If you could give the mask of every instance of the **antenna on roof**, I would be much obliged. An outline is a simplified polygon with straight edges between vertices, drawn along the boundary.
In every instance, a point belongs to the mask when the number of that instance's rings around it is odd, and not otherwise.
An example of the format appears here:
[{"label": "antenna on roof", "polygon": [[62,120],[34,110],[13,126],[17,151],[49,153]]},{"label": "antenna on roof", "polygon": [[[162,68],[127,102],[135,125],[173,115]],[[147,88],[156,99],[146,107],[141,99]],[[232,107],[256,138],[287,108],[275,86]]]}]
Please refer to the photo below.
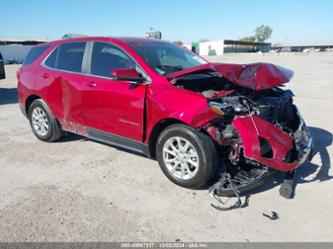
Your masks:
[{"label": "antenna on roof", "polygon": [[61,38],[64,39],[76,38],[81,37],[87,37],[87,35],[81,34],[69,33],[67,34],[66,34]]}]

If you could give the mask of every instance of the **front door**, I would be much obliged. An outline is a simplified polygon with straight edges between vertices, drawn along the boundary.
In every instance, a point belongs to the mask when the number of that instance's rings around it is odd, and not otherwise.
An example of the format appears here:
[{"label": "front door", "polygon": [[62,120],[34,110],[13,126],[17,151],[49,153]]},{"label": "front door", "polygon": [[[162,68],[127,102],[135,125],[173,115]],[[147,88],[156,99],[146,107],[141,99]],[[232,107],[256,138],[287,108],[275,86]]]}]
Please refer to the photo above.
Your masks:
[{"label": "front door", "polygon": [[124,52],[116,46],[110,43],[98,42],[94,42],[92,46],[91,58],[91,62],[88,67],[88,76],[86,76],[86,86],[83,95],[84,112],[83,113],[84,123],[88,131],[95,136],[99,132],[106,137],[115,135],[119,137],[127,138],[141,142],[143,141],[144,119],[144,108],[146,84],[134,84],[133,82],[118,80],[113,80],[111,76],[111,72],[116,69],[123,68],[137,68],[136,63]]}]

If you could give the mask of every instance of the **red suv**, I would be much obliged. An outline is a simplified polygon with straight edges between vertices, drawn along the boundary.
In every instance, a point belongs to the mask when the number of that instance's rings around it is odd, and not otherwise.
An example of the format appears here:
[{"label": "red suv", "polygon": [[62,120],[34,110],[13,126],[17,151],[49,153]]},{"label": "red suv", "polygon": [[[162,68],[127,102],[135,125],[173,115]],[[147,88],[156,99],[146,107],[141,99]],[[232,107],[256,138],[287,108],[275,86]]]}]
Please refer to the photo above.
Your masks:
[{"label": "red suv", "polygon": [[76,133],[97,141],[138,152],[157,159],[164,174],[176,184],[190,188],[199,188],[207,184],[214,175],[224,167],[236,173],[260,168],[287,171],[293,170],[306,160],[311,150],[312,140],[307,128],[293,102],[291,90],[283,90],[281,85],[289,81],[292,76],[291,71],[281,67],[265,63],[245,64],[247,65],[210,63],[185,48],[172,43],[153,39],[126,38],[85,37],[50,42],[38,45],[31,50],[22,67],[17,71],[19,102],[23,113],[28,117],[33,133],[42,141],[55,141],[67,132]]}]

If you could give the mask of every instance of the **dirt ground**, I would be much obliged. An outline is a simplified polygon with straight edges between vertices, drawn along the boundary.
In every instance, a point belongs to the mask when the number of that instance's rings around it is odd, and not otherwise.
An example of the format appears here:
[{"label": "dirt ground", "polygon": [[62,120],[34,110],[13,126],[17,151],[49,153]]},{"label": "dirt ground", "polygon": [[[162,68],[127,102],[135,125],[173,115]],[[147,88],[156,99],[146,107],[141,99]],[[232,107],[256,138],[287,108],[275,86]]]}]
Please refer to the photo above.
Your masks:
[{"label": "dirt ground", "polygon": [[[206,190],[194,191],[178,187],[164,176],[155,161],[72,135],[55,143],[45,143],[38,140],[31,131],[28,122],[20,112],[17,103],[16,76],[17,65],[6,66],[7,79],[0,81],[0,241],[200,241],[333,241],[332,221],[333,217],[333,171],[331,167],[333,154],[332,140],[333,108],[333,55],[238,55],[209,58],[214,61],[233,62],[250,62],[265,61],[274,63],[293,69],[296,74],[289,86],[295,93],[295,99],[314,137],[316,155],[311,163],[307,163],[298,170],[295,199],[289,200],[280,197],[278,192],[281,174],[277,174],[264,186],[249,195],[248,204],[240,209],[223,212],[214,209],[209,205],[213,201]],[[277,212],[278,219],[272,220],[262,215]]]}]

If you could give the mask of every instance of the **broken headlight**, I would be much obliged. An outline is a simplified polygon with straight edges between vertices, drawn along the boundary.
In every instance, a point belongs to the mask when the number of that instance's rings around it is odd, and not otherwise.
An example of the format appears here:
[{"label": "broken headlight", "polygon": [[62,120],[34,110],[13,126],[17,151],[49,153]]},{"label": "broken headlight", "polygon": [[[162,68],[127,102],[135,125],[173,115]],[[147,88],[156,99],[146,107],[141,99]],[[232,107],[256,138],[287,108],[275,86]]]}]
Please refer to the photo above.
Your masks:
[{"label": "broken headlight", "polygon": [[[230,97],[226,97],[221,100],[221,102],[213,101],[209,101],[209,104],[212,110],[216,113],[222,115],[227,115],[232,117],[236,115],[242,114],[249,113],[250,109],[250,103],[247,99],[237,96],[232,96]],[[223,113],[222,114],[218,111],[216,110],[221,110],[219,111]]]}]

